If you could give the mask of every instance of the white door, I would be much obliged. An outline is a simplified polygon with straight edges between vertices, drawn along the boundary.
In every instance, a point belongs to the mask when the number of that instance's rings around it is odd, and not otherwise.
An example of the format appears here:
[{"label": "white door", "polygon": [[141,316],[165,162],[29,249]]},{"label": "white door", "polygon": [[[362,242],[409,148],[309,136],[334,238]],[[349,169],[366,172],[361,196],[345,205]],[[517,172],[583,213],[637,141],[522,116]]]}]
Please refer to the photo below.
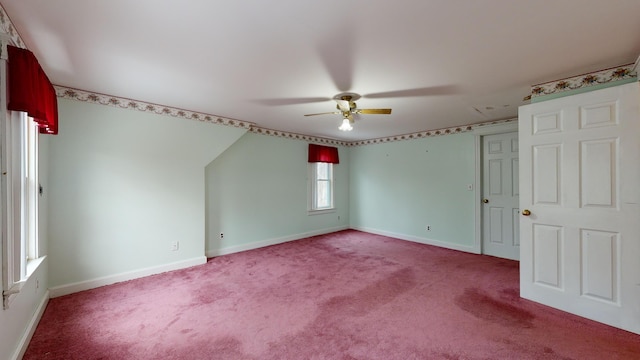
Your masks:
[{"label": "white door", "polygon": [[640,93],[638,82],[628,84],[520,107],[519,122],[521,171],[520,175],[521,243],[520,272],[521,296],[538,302],[640,334]]},{"label": "white door", "polygon": [[482,253],[508,259],[518,260],[520,252],[519,241],[519,195],[518,132],[484,136],[482,144],[483,148],[482,213]]}]

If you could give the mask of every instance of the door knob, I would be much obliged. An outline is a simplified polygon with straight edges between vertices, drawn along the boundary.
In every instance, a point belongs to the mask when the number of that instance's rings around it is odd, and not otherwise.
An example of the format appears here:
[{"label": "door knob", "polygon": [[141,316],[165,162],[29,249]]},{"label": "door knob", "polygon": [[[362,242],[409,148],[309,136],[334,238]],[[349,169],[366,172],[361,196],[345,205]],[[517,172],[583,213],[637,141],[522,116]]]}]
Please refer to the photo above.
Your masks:
[{"label": "door knob", "polygon": [[482,202],[486,204],[487,203],[489,203],[489,199],[484,198],[482,201]]},{"label": "door knob", "polygon": [[527,216],[531,215],[531,214],[530,210],[527,209],[523,209],[525,210],[521,210],[523,211],[521,212],[523,216]]}]

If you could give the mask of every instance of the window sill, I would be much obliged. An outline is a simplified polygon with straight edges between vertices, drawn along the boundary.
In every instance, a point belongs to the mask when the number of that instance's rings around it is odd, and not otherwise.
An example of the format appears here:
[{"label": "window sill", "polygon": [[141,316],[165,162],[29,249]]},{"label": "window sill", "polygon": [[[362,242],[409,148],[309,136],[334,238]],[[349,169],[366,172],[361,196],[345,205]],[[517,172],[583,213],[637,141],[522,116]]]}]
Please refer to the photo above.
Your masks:
[{"label": "window sill", "polygon": [[29,278],[40,266],[43,263],[46,256],[41,257],[36,259],[28,260],[26,267],[26,277],[22,280],[13,284],[10,288],[2,292],[3,298],[3,309],[5,310],[9,309],[10,305],[28,281]]},{"label": "window sill", "polygon": [[308,215],[318,215],[331,213],[335,213],[336,211],[336,209],[335,208],[332,208],[328,209],[312,210],[308,210]]},{"label": "window sill", "polygon": [[31,259],[27,261],[26,268],[26,278],[28,279],[39,267],[44,261],[45,257],[47,256],[42,256],[40,257],[35,259]]}]

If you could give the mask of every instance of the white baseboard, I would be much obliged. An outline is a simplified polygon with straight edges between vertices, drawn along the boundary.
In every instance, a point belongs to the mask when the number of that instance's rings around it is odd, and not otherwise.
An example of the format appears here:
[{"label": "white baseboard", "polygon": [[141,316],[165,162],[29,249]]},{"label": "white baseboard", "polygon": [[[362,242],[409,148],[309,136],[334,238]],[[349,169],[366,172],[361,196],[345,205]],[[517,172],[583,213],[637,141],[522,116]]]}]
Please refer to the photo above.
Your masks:
[{"label": "white baseboard", "polygon": [[330,228],[301,233],[278,238],[270,239],[239,245],[226,247],[224,248],[208,250],[206,253],[206,257],[213,257],[235,253],[250,250],[256,249],[268,246],[275,245],[287,242],[330,233],[349,229],[348,225],[339,227]]},{"label": "white baseboard", "polygon": [[49,289],[51,298],[62,296],[77,292],[91,289],[120,282],[131,280],[170,271],[177,270],[194,266],[205,264],[208,259],[204,256],[194,258],[176,262],[165,264],[158,266],[145,268],[108,276],[93,279],[64,285],[54,287]]},{"label": "white baseboard", "polygon": [[364,227],[352,227],[352,229],[374,234],[386,236],[399,239],[413,242],[445,248],[455,250],[472,253],[477,253],[474,245],[462,245],[453,243],[443,242],[443,241],[408,235],[390,232],[376,229]]},{"label": "white baseboard", "polygon": [[47,305],[50,298],[50,292],[46,290],[43,297],[40,302],[24,333],[19,342],[15,353],[11,359],[16,360],[22,359],[26,351],[30,341],[45,310]]}]

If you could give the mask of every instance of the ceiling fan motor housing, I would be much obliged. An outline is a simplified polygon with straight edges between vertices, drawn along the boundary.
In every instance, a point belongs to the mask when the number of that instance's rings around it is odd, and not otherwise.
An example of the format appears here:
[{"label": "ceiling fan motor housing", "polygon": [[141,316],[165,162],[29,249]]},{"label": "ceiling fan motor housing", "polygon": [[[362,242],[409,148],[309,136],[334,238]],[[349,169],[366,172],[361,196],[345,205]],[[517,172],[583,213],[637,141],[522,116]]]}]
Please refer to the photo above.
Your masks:
[{"label": "ceiling fan motor housing", "polygon": [[343,118],[343,124],[340,128],[340,130],[349,131],[353,128],[344,124],[354,124],[354,114],[391,114],[391,109],[358,109],[355,101],[361,98],[360,94],[352,93],[341,93],[334,96],[333,100],[337,102],[336,108],[338,112],[332,112],[311,114],[307,114],[304,116],[311,116],[329,114],[341,114]]},{"label": "ceiling fan motor housing", "polygon": [[[353,113],[353,112],[357,107],[356,103],[352,101],[350,101],[346,99],[344,99],[344,101],[348,101],[349,105],[349,112]],[[336,107],[339,110],[344,112],[343,108],[340,107],[340,104],[337,104]]]}]

